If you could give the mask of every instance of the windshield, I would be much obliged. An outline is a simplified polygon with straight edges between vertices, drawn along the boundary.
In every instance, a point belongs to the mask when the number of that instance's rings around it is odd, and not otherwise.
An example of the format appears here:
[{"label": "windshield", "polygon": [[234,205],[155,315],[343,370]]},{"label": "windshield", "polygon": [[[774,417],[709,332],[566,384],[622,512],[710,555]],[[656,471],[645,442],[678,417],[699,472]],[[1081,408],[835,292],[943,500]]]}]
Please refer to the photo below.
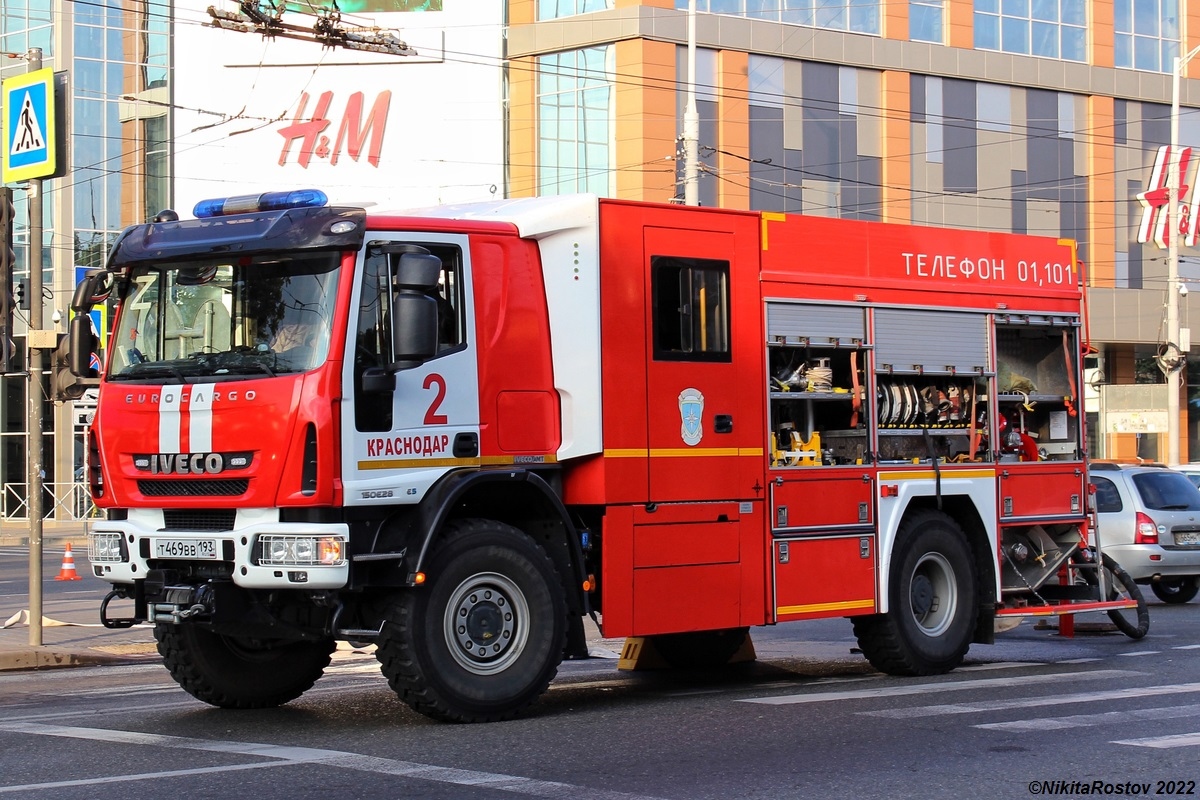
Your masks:
[{"label": "windshield", "polygon": [[204,377],[307,372],[323,363],[328,353],[340,254],[324,253],[299,256],[260,256],[163,263],[133,270],[123,296],[118,325],[112,340],[113,353],[108,374],[109,380],[168,379],[183,381]]}]

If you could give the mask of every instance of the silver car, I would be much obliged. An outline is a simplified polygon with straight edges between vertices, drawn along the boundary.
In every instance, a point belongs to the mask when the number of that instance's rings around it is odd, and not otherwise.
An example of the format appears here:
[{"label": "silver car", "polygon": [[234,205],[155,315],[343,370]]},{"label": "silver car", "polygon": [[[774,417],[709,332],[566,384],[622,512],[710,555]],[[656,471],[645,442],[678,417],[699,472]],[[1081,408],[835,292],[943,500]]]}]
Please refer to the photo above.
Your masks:
[{"label": "silver car", "polygon": [[1154,465],[1129,465],[1101,462],[1091,464],[1091,481],[1094,486],[1101,541],[1104,552],[1113,558],[1138,584],[1149,584],[1156,597],[1167,603],[1186,603],[1200,592],[1200,490],[1181,472]]}]

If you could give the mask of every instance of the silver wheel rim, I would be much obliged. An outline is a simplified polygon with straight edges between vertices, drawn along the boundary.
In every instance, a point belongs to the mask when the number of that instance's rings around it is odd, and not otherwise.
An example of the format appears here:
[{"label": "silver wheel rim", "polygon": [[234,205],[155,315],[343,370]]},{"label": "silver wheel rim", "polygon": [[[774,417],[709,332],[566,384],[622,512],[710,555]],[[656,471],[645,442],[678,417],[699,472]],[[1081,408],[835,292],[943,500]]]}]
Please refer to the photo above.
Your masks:
[{"label": "silver wheel rim", "polygon": [[940,553],[930,552],[922,556],[914,567],[910,583],[910,608],[913,619],[920,631],[930,637],[940,636],[949,628],[955,617],[958,599],[958,591],[953,569],[947,559]]},{"label": "silver wheel rim", "polygon": [[498,573],[486,572],[469,576],[454,590],[447,604],[444,622],[444,634],[452,656],[462,668],[475,675],[488,675],[500,672],[511,666],[523,653],[528,637],[529,608],[524,594],[512,580]]}]

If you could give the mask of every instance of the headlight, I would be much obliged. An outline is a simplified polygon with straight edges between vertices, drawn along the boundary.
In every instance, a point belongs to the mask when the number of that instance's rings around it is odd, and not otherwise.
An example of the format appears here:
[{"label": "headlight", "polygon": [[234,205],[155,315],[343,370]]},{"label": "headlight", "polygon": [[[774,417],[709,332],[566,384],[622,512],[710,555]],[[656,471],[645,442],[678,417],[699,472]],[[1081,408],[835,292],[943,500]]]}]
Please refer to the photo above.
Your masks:
[{"label": "headlight", "polygon": [[263,566],[341,566],[345,561],[345,539],[339,536],[312,536],[268,534],[260,537],[258,563]]},{"label": "headlight", "polygon": [[89,548],[88,557],[91,562],[128,562],[128,557],[123,534],[111,532],[89,532]]}]

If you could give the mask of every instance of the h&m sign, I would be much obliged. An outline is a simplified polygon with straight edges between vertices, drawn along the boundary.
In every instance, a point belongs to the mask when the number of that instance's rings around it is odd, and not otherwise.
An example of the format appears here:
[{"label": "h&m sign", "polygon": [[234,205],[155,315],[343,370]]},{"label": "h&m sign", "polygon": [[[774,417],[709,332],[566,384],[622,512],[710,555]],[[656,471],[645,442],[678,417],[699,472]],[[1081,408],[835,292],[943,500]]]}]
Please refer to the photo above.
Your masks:
[{"label": "h&m sign", "polygon": [[[1161,248],[1166,248],[1170,245],[1167,239],[1170,197],[1169,179],[1171,152],[1170,146],[1161,146],[1158,150],[1153,169],[1146,191],[1138,194],[1137,198],[1143,206],[1143,212],[1137,234],[1137,241],[1144,244],[1152,240]],[[1179,179],[1178,198],[1179,218],[1177,231],[1186,245],[1195,246],[1200,225],[1200,193],[1192,192],[1188,180],[1192,147],[1180,147],[1178,151],[1178,171]]]}]

